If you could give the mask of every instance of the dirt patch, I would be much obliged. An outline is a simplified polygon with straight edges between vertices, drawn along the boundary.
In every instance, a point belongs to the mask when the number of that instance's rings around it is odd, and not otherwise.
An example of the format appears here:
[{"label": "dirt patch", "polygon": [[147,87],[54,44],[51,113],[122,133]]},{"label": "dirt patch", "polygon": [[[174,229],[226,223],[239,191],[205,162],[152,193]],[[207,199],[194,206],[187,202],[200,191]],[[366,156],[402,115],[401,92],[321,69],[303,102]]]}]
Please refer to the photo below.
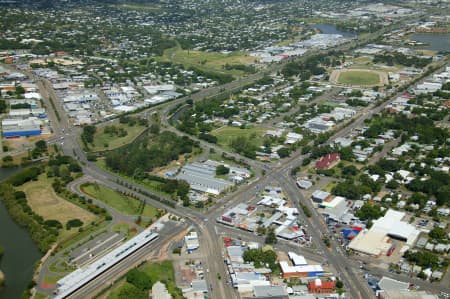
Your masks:
[{"label": "dirt patch", "polygon": [[35,147],[34,146],[37,141],[50,139],[51,138],[55,136],[52,134],[46,134],[44,135],[37,136],[27,137],[29,138],[24,137],[7,139],[8,140],[3,141],[3,144],[7,145],[10,149],[11,150],[19,150],[31,147]]},{"label": "dirt patch", "polygon": [[38,181],[27,183],[20,189],[25,192],[27,196],[28,203],[34,212],[41,216],[46,220],[53,219],[60,221],[64,225],[68,220],[77,218],[87,224],[95,219],[94,215],[72,203],[60,198],[54,191],[49,182],[41,176]]},{"label": "dirt patch", "polygon": [[172,242],[176,242],[183,239],[183,238],[187,233],[189,231],[185,230],[173,237],[170,241],[166,242],[161,248],[159,252],[159,254],[156,258],[156,261],[163,261],[169,259],[169,247]]}]

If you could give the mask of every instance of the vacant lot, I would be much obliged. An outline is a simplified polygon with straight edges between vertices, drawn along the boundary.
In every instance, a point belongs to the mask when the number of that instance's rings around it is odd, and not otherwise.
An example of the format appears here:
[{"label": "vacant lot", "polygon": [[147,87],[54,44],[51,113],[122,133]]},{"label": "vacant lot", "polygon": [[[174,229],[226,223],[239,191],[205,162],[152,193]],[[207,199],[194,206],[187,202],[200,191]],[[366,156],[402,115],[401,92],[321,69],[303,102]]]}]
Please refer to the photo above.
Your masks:
[{"label": "vacant lot", "polygon": [[19,188],[21,190],[26,193],[28,202],[33,211],[44,218],[45,220],[52,219],[59,220],[64,226],[68,220],[78,218],[86,224],[91,223],[96,217],[91,213],[68,201],[58,196],[54,191],[51,185],[51,181],[44,174],[40,176],[38,181],[32,181],[25,184]]},{"label": "vacant lot", "polygon": [[[113,208],[118,211],[126,215],[139,215],[140,213],[141,202],[139,200],[120,194],[114,190],[102,185],[96,184],[88,184],[82,186],[82,191],[87,194],[105,203]],[[154,207],[149,205],[145,205],[144,209],[141,215],[144,217],[148,217],[155,218],[158,210]]]},{"label": "vacant lot", "polygon": [[211,132],[211,134],[218,138],[218,144],[225,147],[229,149],[229,145],[231,140],[239,136],[244,136],[248,138],[251,138],[256,146],[262,146],[263,136],[267,130],[267,128],[255,127],[250,128],[246,129],[242,129],[235,127],[231,127],[225,126]]},{"label": "vacant lot", "polygon": [[92,147],[92,151],[96,151],[111,150],[130,143],[144,131],[147,127],[136,125],[130,127],[128,124],[113,123],[112,125],[119,129],[122,128],[127,131],[127,135],[123,137],[119,137],[118,135],[114,134],[108,134],[104,133],[104,127],[98,129],[94,136],[94,143]]},{"label": "vacant lot", "polygon": [[240,70],[233,70],[235,69],[227,70],[223,68],[227,64],[232,65],[241,64],[245,65],[254,63],[255,58],[248,55],[243,52],[235,52],[228,54],[213,52],[209,52],[189,50],[183,50],[179,47],[164,50],[164,55],[158,59],[161,61],[170,61],[176,64],[182,64],[186,67],[195,67],[207,71],[212,71],[229,74],[236,76],[240,76],[244,74],[244,72]]}]

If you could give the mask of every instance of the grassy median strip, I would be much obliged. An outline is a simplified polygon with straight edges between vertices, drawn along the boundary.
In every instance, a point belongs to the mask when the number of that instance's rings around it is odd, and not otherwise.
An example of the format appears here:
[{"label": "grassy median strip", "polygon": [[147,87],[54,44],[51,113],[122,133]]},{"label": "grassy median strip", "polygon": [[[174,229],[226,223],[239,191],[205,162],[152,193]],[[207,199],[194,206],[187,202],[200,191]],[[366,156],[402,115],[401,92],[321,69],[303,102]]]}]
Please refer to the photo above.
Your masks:
[{"label": "grassy median strip", "polygon": [[61,120],[58,110],[57,110],[52,97],[49,97],[49,100],[51,104],[53,111],[54,109],[55,115],[58,121],[62,121]]}]

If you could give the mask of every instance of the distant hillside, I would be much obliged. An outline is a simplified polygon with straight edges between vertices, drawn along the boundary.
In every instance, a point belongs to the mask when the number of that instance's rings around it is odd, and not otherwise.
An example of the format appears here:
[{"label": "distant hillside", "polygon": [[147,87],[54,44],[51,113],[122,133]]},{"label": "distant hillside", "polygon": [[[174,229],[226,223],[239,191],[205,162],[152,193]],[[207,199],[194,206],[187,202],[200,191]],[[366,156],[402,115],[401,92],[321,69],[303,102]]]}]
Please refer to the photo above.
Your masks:
[{"label": "distant hillside", "polygon": [[121,0],[0,0],[0,6],[18,6],[16,5],[24,6],[28,6],[42,8],[46,8],[55,7],[56,5],[60,5],[66,3],[74,4],[78,3],[83,4],[106,3],[117,3]]},{"label": "distant hillside", "polygon": [[0,0],[0,5],[15,5],[20,4],[24,5],[43,6],[53,6],[57,4],[66,3],[73,3],[71,4],[80,3],[86,4],[91,3],[124,3],[128,2],[135,3],[159,3],[159,0],[134,0],[130,1],[126,0]]}]

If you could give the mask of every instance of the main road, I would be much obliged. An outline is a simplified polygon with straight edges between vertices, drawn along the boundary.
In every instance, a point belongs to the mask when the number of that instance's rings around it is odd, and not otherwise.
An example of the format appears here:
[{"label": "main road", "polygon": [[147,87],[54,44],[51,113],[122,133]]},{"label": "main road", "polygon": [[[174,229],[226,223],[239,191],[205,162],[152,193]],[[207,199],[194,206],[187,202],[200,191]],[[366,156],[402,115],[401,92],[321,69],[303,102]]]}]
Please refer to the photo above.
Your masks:
[{"label": "main road", "polygon": [[[305,199],[295,187],[295,182],[289,174],[290,169],[295,163],[300,164],[305,157],[298,153],[274,167],[257,181],[243,188],[235,193],[229,203],[220,200],[208,211],[207,215],[191,209],[179,206],[172,208],[141,194],[144,192],[153,193],[127,180],[125,187],[116,183],[126,180],[99,168],[92,162],[87,161],[85,153],[78,142],[78,131],[71,127],[59,100],[50,83],[44,79],[36,78],[40,88],[44,93],[43,98],[47,107],[54,106],[55,110],[48,108],[49,118],[52,122],[57,137],[67,137],[60,143],[64,154],[76,157],[82,164],[84,173],[93,177],[105,184],[116,189],[135,190],[138,197],[153,205],[163,208],[176,215],[183,217],[199,231],[201,246],[206,249],[209,270],[206,277],[210,284],[213,298],[238,298],[237,294],[231,287],[227,287],[218,277],[226,277],[227,270],[223,262],[222,252],[223,246],[215,224],[215,219],[225,208],[226,204],[233,204],[249,199],[256,186],[261,186],[276,180],[296,205],[307,223],[310,225],[310,233],[314,234],[315,245],[322,250],[324,256],[338,272],[352,298],[374,298],[374,294],[368,289],[367,284],[353,271],[352,264],[339,249],[339,245],[332,241],[333,250],[329,251],[321,240],[322,236],[328,233],[327,229],[321,221],[321,217],[315,213],[310,219],[303,215],[300,203],[310,205],[310,201]],[[272,66],[263,72],[255,74],[227,84],[202,90],[195,94],[174,101],[164,106],[163,115],[163,121],[168,128],[181,134],[175,129],[170,127],[167,117],[168,113],[177,105],[182,104],[188,99],[197,101],[208,97],[236,91],[247,85],[256,81],[268,73],[281,69],[284,64],[278,64]],[[348,126],[342,128],[333,137],[345,136],[355,127],[361,125],[366,118],[370,117],[370,113],[366,113]],[[233,153],[227,153],[243,160],[256,169],[268,169],[265,164],[245,158]],[[340,48],[352,47],[368,41],[352,42]],[[202,141],[202,146],[212,146]],[[387,103],[375,109],[381,110]],[[160,197],[160,195],[152,194],[153,196]],[[379,34],[387,32],[383,30]]]}]

